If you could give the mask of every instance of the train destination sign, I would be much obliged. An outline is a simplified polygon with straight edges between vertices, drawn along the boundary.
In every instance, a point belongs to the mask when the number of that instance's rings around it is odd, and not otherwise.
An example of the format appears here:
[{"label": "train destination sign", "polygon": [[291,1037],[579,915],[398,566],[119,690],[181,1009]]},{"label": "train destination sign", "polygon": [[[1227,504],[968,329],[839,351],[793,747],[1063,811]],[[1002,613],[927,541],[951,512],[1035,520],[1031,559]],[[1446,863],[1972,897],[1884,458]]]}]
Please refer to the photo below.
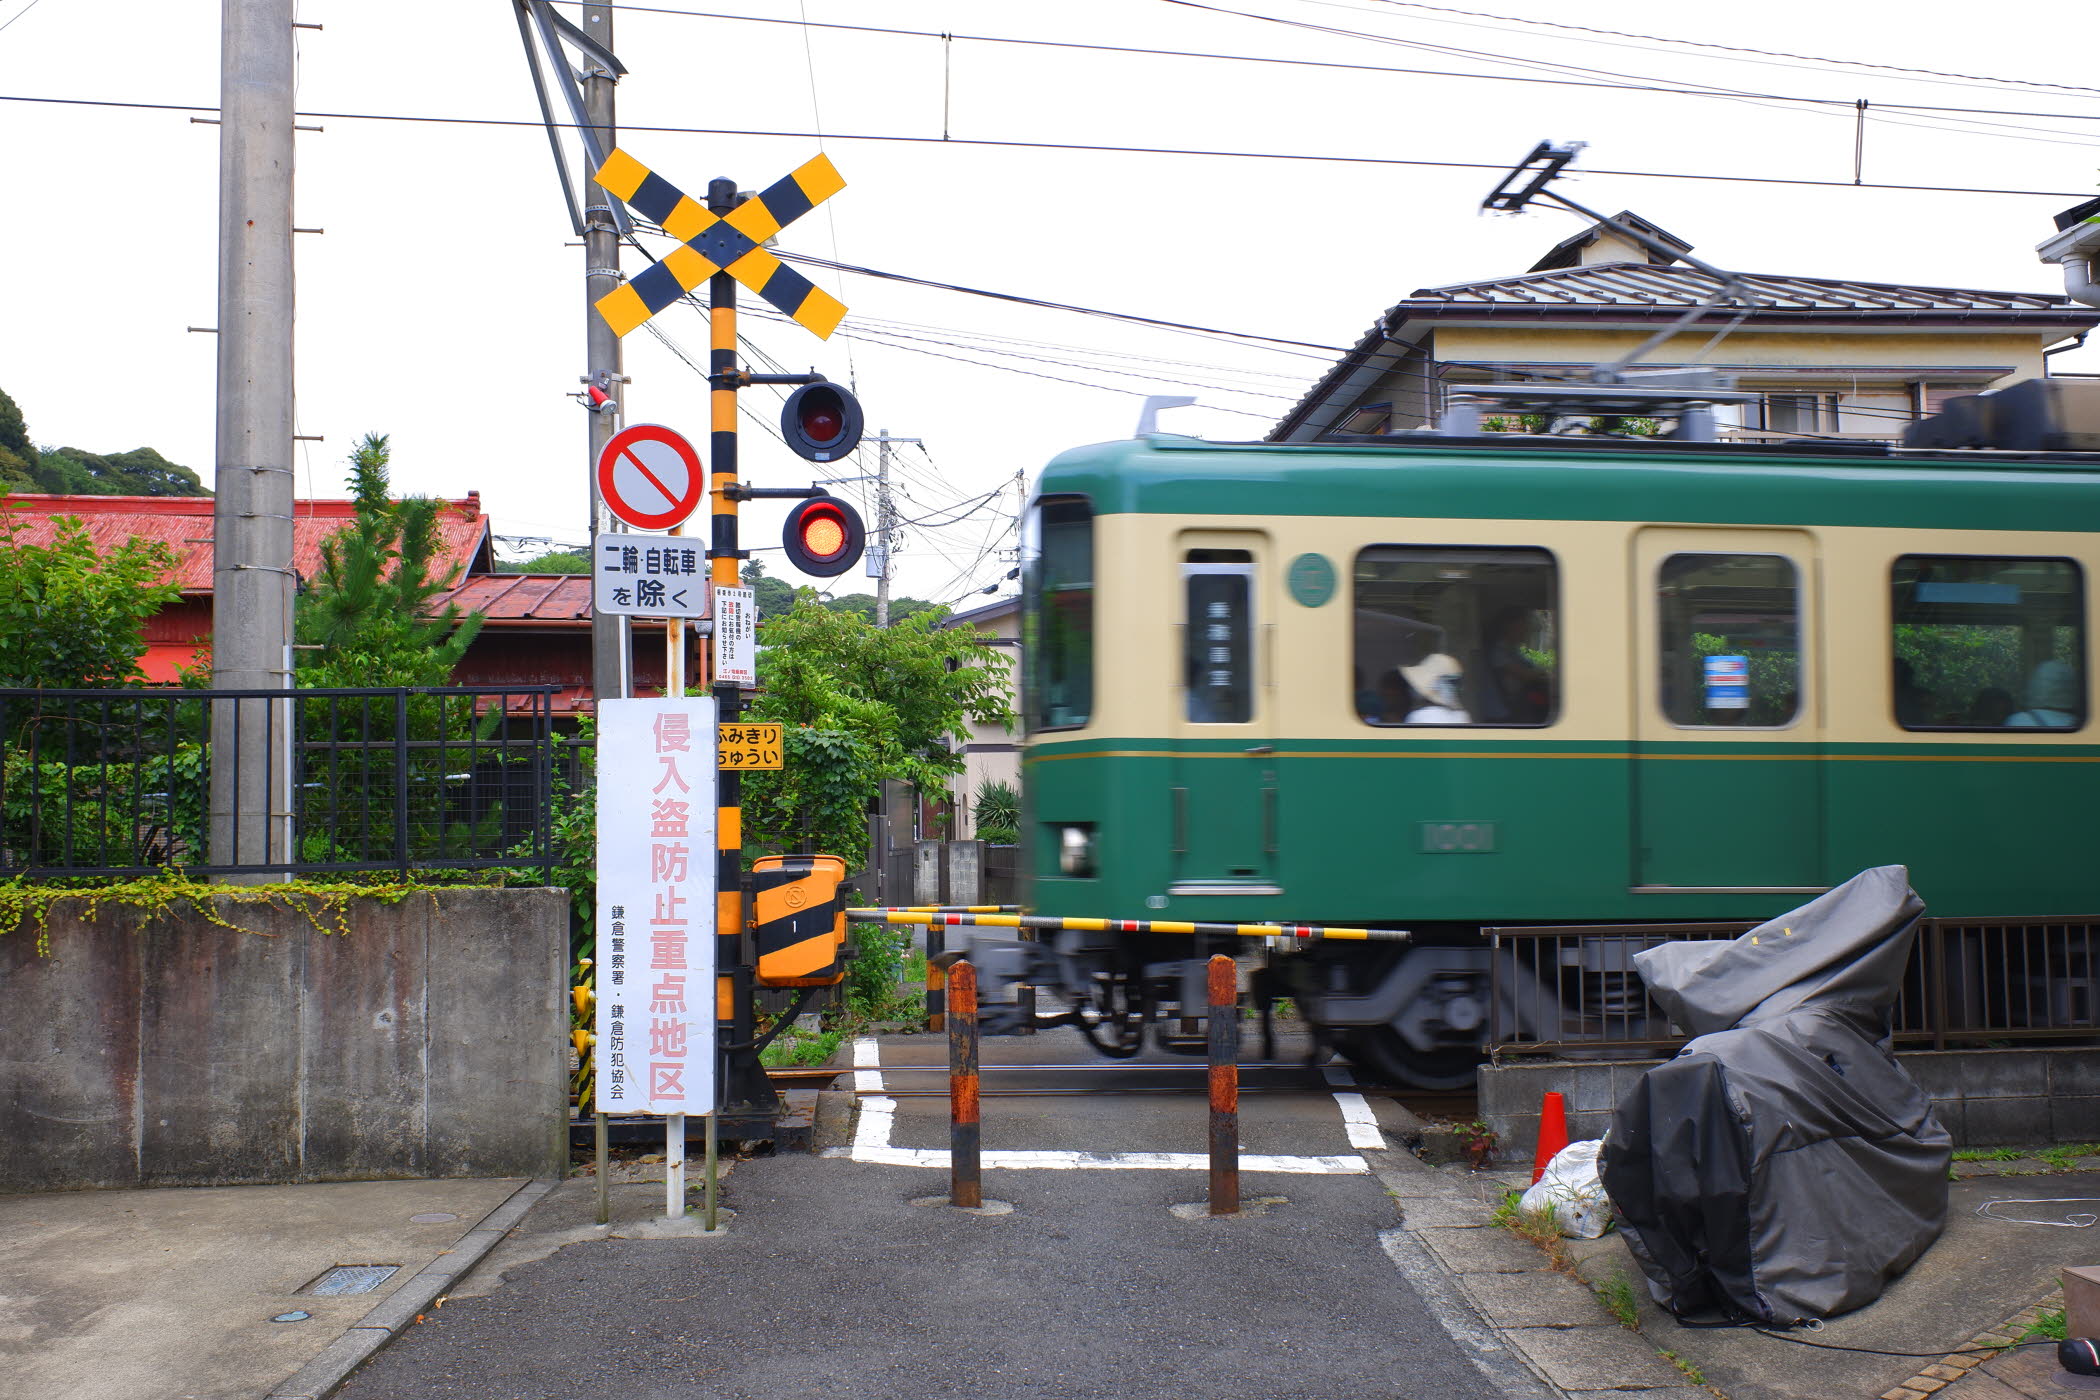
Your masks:
[{"label": "train destination sign", "polygon": [[593,610],[601,614],[688,619],[709,617],[710,590],[706,547],[700,540],[632,534],[606,534],[593,537]]}]

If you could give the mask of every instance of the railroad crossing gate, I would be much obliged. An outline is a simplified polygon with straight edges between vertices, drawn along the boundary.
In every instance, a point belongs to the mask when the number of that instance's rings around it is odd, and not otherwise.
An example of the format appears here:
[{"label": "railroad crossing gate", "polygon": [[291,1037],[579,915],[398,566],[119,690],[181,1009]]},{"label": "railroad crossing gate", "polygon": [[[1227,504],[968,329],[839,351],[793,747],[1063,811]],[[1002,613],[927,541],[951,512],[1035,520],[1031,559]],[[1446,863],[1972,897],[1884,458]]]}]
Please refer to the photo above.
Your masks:
[{"label": "railroad crossing gate", "polygon": [[713,274],[722,271],[821,338],[828,338],[847,312],[844,305],[760,246],[797,218],[844,187],[844,182],[827,157],[821,154],[721,217],[616,148],[595,174],[596,183],[681,242],[681,247],[596,302],[597,309],[615,333],[624,336],[660,311],[700,289]]}]

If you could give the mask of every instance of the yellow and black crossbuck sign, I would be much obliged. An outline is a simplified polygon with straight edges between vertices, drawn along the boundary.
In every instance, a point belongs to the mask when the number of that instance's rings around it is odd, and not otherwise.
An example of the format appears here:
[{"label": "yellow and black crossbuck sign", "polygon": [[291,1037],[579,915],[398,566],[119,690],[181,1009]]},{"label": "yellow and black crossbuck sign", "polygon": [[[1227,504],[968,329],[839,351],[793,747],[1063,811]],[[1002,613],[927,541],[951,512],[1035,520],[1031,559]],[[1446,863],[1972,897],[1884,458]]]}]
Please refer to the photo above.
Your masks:
[{"label": "yellow and black crossbuck sign", "polygon": [[621,150],[615,148],[596,173],[596,182],[642,217],[656,223],[682,243],[678,249],[597,301],[597,309],[616,333],[623,336],[723,271],[821,338],[828,338],[847,312],[845,306],[759,245],[845,185],[827,157],[821,154],[724,216],[718,216]]}]

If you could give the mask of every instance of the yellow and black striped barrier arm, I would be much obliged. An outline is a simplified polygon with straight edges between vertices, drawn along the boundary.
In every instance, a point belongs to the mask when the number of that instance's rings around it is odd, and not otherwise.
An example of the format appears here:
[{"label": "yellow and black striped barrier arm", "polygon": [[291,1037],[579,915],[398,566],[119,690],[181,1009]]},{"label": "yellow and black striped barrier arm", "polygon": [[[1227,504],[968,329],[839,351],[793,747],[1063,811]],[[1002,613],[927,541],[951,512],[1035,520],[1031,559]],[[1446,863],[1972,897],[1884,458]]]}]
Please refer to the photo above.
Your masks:
[{"label": "yellow and black striped barrier arm", "polygon": [[937,927],[966,926],[1061,931],[1107,932],[1260,938],[1285,938],[1297,941],[1358,941],[1407,942],[1412,937],[1407,930],[1320,926],[1299,924],[1199,922],[1010,914],[993,914],[901,909],[862,909],[845,911],[848,922]]},{"label": "yellow and black striped barrier arm", "polygon": [[883,912],[970,913],[1017,913],[1021,911],[1021,905],[918,905],[889,907]]},{"label": "yellow and black striped barrier arm", "polygon": [[821,338],[829,338],[847,311],[841,303],[761,246],[794,220],[844,187],[844,182],[826,156],[820,154],[772,186],[719,216],[623,151],[616,148],[593,176],[597,184],[680,242],[681,246],[599,300],[595,306],[616,334],[624,336],[667,307],[700,289],[714,273],[724,272]]}]

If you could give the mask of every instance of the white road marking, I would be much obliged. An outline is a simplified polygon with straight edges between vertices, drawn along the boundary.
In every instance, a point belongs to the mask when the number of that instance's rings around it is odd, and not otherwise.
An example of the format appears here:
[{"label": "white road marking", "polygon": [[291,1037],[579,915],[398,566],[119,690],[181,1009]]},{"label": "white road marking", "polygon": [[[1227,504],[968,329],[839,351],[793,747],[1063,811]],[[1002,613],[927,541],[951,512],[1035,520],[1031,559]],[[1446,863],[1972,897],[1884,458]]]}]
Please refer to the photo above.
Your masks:
[{"label": "white road marking", "polygon": [[[987,1150],[981,1153],[981,1164],[984,1169],[1115,1170],[1208,1170],[1208,1154],[1182,1153],[1095,1153],[1072,1151]],[[1371,1168],[1360,1156],[1240,1155],[1241,1171],[1304,1175],[1325,1174],[1367,1174]],[[861,1146],[857,1136],[855,1147],[827,1149],[825,1155],[873,1164],[946,1169],[950,1164],[950,1153],[944,1149]]]},{"label": "white road marking", "polygon": [[[862,1036],[853,1042],[854,1086],[861,1102],[852,1146],[825,1149],[823,1156],[875,1164],[947,1169],[951,1154],[945,1149],[892,1147],[896,1113],[896,1101],[884,1094],[878,1040]],[[986,1169],[1208,1170],[1209,1155],[1194,1153],[1094,1153],[1074,1151],[991,1150],[981,1153],[981,1165]],[[1240,1155],[1242,1171],[1287,1174],[1368,1174],[1370,1167],[1361,1156]],[[1352,1127],[1351,1146],[1364,1146]],[[1372,1126],[1378,1147],[1385,1145]]]},{"label": "white road marking", "polygon": [[[1350,1146],[1362,1150],[1386,1150],[1387,1143],[1367,1102],[1361,1094],[1338,1089],[1332,1096],[1341,1110]],[[1330,1085],[1349,1086],[1355,1082],[1345,1066],[1330,1064],[1322,1067],[1323,1076]]]},{"label": "white road marking", "polygon": [[879,1043],[873,1036],[856,1037],[853,1048],[853,1063],[855,1067],[854,1087],[857,1092],[881,1093],[884,1087],[879,1069]]},{"label": "white road marking", "polygon": [[854,1084],[856,1093],[861,1096],[852,1153],[887,1150],[894,1129],[895,1100],[883,1095],[883,1078],[880,1070],[879,1044],[873,1036],[865,1036],[855,1039],[853,1053],[855,1067]]}]

